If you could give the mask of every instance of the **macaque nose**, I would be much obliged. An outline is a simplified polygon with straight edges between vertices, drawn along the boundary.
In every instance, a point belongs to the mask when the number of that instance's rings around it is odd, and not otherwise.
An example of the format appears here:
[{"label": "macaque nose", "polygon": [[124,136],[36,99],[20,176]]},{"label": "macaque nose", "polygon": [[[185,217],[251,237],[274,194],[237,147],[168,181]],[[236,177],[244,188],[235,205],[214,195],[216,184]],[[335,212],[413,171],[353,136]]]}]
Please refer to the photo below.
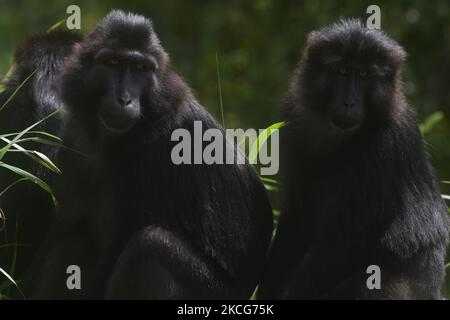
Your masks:
[{"label": "macaque nose", "polygon": [[129,106],[132,102],[132,100],[130,96],[129,95],[125,95],[123,96],[118,98],[119,103],[123,106]]},{"label": "macaque nose", "polygon": [[356,103],[352,100],[348,101],[345,101],[344,104],[347,108],[353,108],[355,104]]}]

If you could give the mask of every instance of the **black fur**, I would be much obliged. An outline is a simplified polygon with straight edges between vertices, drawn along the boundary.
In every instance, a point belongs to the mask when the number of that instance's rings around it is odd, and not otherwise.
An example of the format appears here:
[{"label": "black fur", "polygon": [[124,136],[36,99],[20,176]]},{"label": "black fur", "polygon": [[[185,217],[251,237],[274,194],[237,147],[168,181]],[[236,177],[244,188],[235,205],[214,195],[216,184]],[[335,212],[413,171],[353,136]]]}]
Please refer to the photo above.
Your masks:
[{"label": "black fur", "polygon": [[[5,81],[5,90],[0,95],[0,107],[7,103],[0,113],[0,134],[7,134],[21,131],[40,120],[62,106],[57,90],[58,78],[62,68],[65,57],[69,54],[74,43],[80,40],[79,36],[71,32],[55,31],[50,33],[34,35],[17,47],[15,54],[15,66],[13,72]],[[54,208],[51,197],[43,190],[30,182],[22,182],[11,189],[0,198],[0,206],[4,211],[7,219],[5,228],[0,232],[0,244],[9,244],[18,243],[15,275],[20,277],[31,262],[34,254],[45,235]],[[8,153],[2,161],[19,167],[50,183],[53,178],[49,171],[24,155]],[[19,145],[25,148],[42,152],[54,161],[57,148],[37,143],[24,142]],[[47,132],[58,135],[61,119],[59,115],[49,119],[33,129]],[[9,270],[13,260],[15,248],[11,246],[0,249],[0,267]],[[21,177],[1,167],[0,172],[0,191]],[[23,85],[13,98],[8,100],[23,82]],[[23,81],[32,74],[27,82]]]},{"label": "black fur", "polygon": [[[284,201],[281,219],[274,243],[271,249],[269,266],[260,291],[260,298],[310,299],[440,299],[445,274],[444,265],[449,229],[448,214],[437,188],[434,175],[414,113],[404,100],[400,71],[405,54],[402,48],[380,31],[367,29],[357,20],[344,20],[309,35],[304,55],[295,73],[283,110],[287,125],[281,132],[281,142]],[[364,97],[361,104],[366,116],[355,129],[341,130],[330,122],[330,110],[339,101],[335,99],[340,93],[335,90],[341,81],[335,70],[339,65],[367,68],[368,76],[361,80]],[[368,265],[378,265],[381,269],[381,290],[368,290],[366,285]]]},{"label": "black fur", "polygon": [[[70,113],[63,135],[65,143],[86,156],[62,151],[60,161],[63,175],[59,185],[60,216],[28,278],[28,293],[37,298],[249,298],[261,274],[272,229],[271,209],[264,189],[251,165],[174,165],[171,160],[171,133],[178,128],[186,128],[193,134],[193,120],[201,121],[204,129],[221,127],[196,100],[183,80],[171,70],[169,59],[159,42],[150,21],[141,16],[113,10],[79,45],[67,64],[62,85],[64,98]],[[153,83],[146,88],[140,100],[141,110],[140,118],[130,130],[120,133],[107,132],[99,120],[99,95],[93,92],[102,92],[103,70],[93,74],[89,71],[96,66],[95,55],[103,48],[137,51],[156,60],[158,67],[155,71]],[[82,290],[69,291],[66,287],[66,267],[71,264],[80,265],[82,272]],[[227,149],[235,147],[224,141]]]}]

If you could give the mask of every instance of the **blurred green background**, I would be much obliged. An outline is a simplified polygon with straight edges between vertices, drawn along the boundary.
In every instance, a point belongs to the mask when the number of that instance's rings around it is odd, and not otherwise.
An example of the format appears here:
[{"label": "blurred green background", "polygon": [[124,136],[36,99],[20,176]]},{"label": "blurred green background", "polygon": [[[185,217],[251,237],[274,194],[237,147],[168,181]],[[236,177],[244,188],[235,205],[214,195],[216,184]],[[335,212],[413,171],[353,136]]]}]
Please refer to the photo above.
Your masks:
[{"label": "blurred green background", "polygon": [[[35,1],[13,0],[0,0],[0,75],[6,73],[10,66],[15,46],[27,36],[38,31],[45,31],[56,22],[66,17],[66,7],[72,3],[81,6],[82,32],[86,33],[112,8],[127,9],[150,17],[163,45],[172,57],[174,67],[188,82],[201,102],[216,118],[220,119],[216,53],[219,59],[226,128],[264,128],[278,121],[278,106],[287,88],[291,73],[300,57],[307,33],[333,22],[342,17],[359,17],[365,21],[368,16],[365,9],[373,3],[381,7],[381,27],[403,46],[409,54],[404,69],[405,90],[409,101],[418,113],[422,122],[428,120],[425,135],[439,180],[450,180],[450,0],[420,1],[325,1],[309,0],[301,1],[287,0],[223,1],[167,0],[163,1],[115,0],[92,1],[57,0]],[[450,185],[440,184],[442,192],[450,194]]]},{"label": "blurred green background", "polygon": [[315,0],[301,1],[288,0],[222,1],[168,0],[162,1],[142,0],[104,0],[100,1],[48,0],[44,1],[0,0],[0,75],[8,70],[14,48],[24,37],[38,31],[44,31],[58,21],[67,16],[66,9],[71,3],[81,6],[82,22],[82,32],[87,32],[112,8],[127,9],[150,17],[163,44],[171,56],[175,67],[189,83],[203,105],[216,116],[220,116],[215,55],[219,55],[226,127],[264,128],[278,120],[278,105],[286,90],[291,73],[301,54],[307,33],[335,21],[341,17],[360,17],[365,21],[368,16],[366,9],[369,4],[380,5],[382,28],[402,45],[409,54],[404,70],[405,85],[408,99],[422,118],[441,110],[445,116],[426,136],[440,178],[450,180],[450,90],[450,0],[420,1],[319,1]]}]

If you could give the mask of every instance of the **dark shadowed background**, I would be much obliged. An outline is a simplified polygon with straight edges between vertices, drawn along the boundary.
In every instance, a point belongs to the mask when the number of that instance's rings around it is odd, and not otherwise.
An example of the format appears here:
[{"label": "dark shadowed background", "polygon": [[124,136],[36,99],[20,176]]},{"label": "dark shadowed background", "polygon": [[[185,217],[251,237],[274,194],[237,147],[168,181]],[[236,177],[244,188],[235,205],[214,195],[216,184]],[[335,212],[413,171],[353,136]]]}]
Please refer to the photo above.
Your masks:
[{"label": "dark shadowed background", "polygon": [[[450,180],[450,0],[420,1],[319,1],[315,0],[295,1],[291,0],[223,1],[167,0],[163,1],[115,0],[92,1],[57,0],[35,1],[13,0],[0,0],[0,75],[5,75],[11,65],[13,49],[25,37],[38,31],[43,32],[66,16],[66,7],[72,3],[81,6],[81,32],[86,33],[112,8],[131,10],[151,18],[163,45],[172,57],[174,67],[186,79],[203,105],[216,117],[220,117],[216,53],[219,60],[226,128],[264,128],[278,121],[278,106],[287,88],[290,75],[301,54],[307,33],[333,22],[342,17],[360,17],[365,21],[368,16],[366,9],[369,4],[377,4],[381,9],[381,27],[407,50],[408,56],[404,70],[405,90],[409,101],[419,115],[432,158],[438,173],[439,181]],[[450,185],[439,184],[443,193],[450,194]]]}]

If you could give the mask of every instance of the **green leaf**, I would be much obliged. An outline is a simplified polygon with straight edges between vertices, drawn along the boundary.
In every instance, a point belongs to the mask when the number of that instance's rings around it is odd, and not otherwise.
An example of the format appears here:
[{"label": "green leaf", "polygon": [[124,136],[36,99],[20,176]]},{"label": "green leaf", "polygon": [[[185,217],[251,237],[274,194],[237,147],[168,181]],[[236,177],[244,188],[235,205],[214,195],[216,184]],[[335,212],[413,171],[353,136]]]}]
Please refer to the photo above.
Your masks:
[{"label": "green leaf", "polygon": [[14,91],[3,104],[0,108],[0,111],[7,106],[9,102],[13,99],[18,92],[29,80],[37,71],[39,69],[37,68],[26,78],[22,82]]},{"label": "green leaf", "polygon": [[267,140],[272,134],[275,131],[281,128],[285,125],[285,122],[279,122],[270,126],[261,132],[255,142],[254,142],[250,148],[248,159],[250,163],[256,163],[257,158],[260,151],[262,147]]},{"label": "green leaf", "polygon": [[61,19],[61,20],[57,22],[49,28],[47,29],[47,33],[49,33],[61,26],[66,20],[66,18],[65,18]]},{"label": "green leaf", "polygon": [[258,288],[258,286],[256,286],[250,298],[250,300],[257,300]]},{"label": "green leaf", "polygon": [[[50,170],[54,172],[59,174],[61,173],[59,169],[47,156],[42,153],[35,150],[28,150],[22,147],[16,143],[10,144],[20,152],[24,154],[36,162]],[[5,138],[0,138],[1,140],[6,141],[8,144],[12,142],[9,139]],[[23,141],[21,142],[26,141],[31,139],[33,138],[28,138],[30,139],[24,139],[18,140],[18,142]]]},{"label": "green leaf", "polygon": [[[14,275],[16,268],[17,259],[18,247],[16,246],[12,249],[14,249],[13,254],[12,261],[10,269],[10,275],[13,276],[15,276]],[[18,229],[19,223],[18,219],[16,219],[15,228],[16,228],[15,233],[15,242],[19,241],[18,240],[18,233],[19,235]]]},{"label": "green leaf", "polygon": [[13,63],[8,70],[5,75],[6,78],[10,76],[12,75],[10,74],[12,74],[15,67],[15,63]]},{"label": "green leaf", "polygon": [[22,296],[23,297],[25,297],[23,293],[17,284],[11,276],[5,271],[0,267],[0,273],[2,273],[13,285],[14,283],[14,285]]},{"label": "green leaf", "polygon": [[52,190],[50,186],[39,178],[28,172],[22,169],[5,163],[0,161],[0,167],[2,167],[9,170],[26,179],[36,184],[49,193],[53,200],[55,204],[56,203],[56,199],[55,198]]},{"label": "green leaf", "polygon": [[[21,139],[17,141],[18,143],[28,141],[30,141],[43,144],[52,146],[65,149],[78,154],[84,157],[87,157],[87,155],[79,151],[72,148],[70,148],[61,143],[56,142],[38,137],[29,137],[31,138],[27,138]],[[62,143],[62,140],[58,138],[60,142],[61,141]]]},{"label": "green leaf", "polygon": [[[1,197],[10,189],[15,185],[21,182],[26,181],[28,180],[25,178],[21,178],[8,185],[5,189],[4,188],[2,192],[0,192],[0,197]],[[0,215],[1,217],[1,213]]]},{"label": "green leaf", "polygon": [[[62,142],[62,139],[52,134],[42,131],[28,131],[27,134],[38,134],[46,136],[59,141]],[[20,133],[19,132],[15,132],[15,133],[4,134],[0,135],[0,137],[6,137],[15,136]]]},{"label": "green leaf", "polygon": [[267,191],[278,192],[279,190],[279,188],[275,186],[264,183],[264,186]]},{"label": "green leaf", "polygon": [[221,117],[222,125],[225,129],[225,127],[224,111],[223,104],[222,90],[221,81],[220,70],[218,53],[216,51],[216,67],[217,71],[218,85],[219,98]]},{"label": "green leaf", "polygon": [[[3,79],[5,79],[9,77],[12,73],[15,67],[15,64],[14,64],[12,65],[11,65],[4,77]],[[0,93],[1,93],[6,90],[6,86],[5,85],[0,83]]]},{"label": "green leaf", "polygon": [[0,160],[3,158],[7,151],[11,148],[12,144],[16,143],[20,138],[33,128],[41,123],[45,121],[49,118],[57,114],[63,110],[60,108],[53,112],[34,124],[23,130],[23,131],[16,135],[14,139],[4,147],[0,149]]},{"label": "green leaf", "polygon": [[430,132],[440,121],[444,119],[444,113],[440,111],[437,111],[426,117],[422,124],[420,124],[419,128],[423,135],[424,135]]},{"label": "green leaf", "polygon": [[0,230],[1,232],[3,228],[5,223],[6,218],[4,213],[2,209],[0,207]]},{"label": "green leaf", "polygon": [[277,185],[278,187],[279,183],[277,180],[269,178],[264,177],[260,177],[260,180],[266,183],[272,184],[275,185]]},{"label": "green leaf", "polygon": [[[51,140],[45,139],[38,137],[29,137],[21,139],[20,139],[16,142],[19,144],[23,143],[24,142],[30,142],[28,141],[35,142],[41,144],[53,146],[58,147],[64,147],[64,145],[62,144]],[[10,139],[3,138],[5,137],[0,137],[0,139],[5,141]]]}]

